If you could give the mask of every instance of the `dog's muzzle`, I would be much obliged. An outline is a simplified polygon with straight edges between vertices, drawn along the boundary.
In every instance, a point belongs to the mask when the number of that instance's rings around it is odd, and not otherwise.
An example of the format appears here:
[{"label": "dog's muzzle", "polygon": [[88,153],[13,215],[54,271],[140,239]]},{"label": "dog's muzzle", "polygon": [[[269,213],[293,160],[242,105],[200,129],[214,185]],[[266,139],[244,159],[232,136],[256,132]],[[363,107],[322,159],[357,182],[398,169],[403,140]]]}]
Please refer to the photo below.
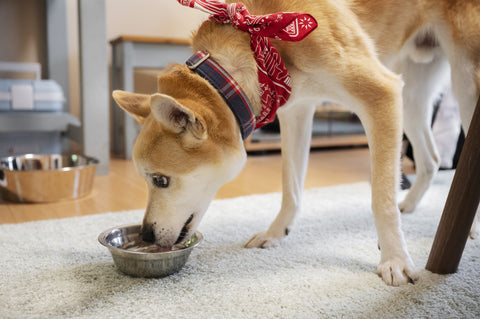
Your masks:
[{"label": "dog's muzzle", "polygon": [[[143,241],[147,242],[154,243],[156,242],[155,229],[156,223],[152,223],[154,224],[144,224],[142,227],[141,234]],[[177,244],[183,241],[189,232],[191,228],[191,224],[193,220],[194,216],[192,213],[184,224],[177,239],[174,244]]]}]

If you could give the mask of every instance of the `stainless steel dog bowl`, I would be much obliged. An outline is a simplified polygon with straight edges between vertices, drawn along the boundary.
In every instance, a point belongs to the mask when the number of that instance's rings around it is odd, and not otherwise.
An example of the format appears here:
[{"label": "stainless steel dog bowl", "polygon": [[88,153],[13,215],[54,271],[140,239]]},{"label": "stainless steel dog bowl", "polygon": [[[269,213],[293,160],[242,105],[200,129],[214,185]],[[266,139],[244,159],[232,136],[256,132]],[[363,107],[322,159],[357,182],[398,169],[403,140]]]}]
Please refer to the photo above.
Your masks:
[{"label": "stainless steel dog bowl", "polygon": [[128,275],[136,277],[164,277],[177,272],[184,266],[192,250],[202,241],[203,237],[201,233],[197,231],[190,239],[176,245],[167,251],[155,252],[147,252],[131,250],[128,249],[129,243],[141,241],[141,225],[129,225],[112,228],[101,233],[98,238],[99,242],[104,246],[108,248],[118,269]]},{"label": "stainless steel dog bowl", "polygon": [[26,155],[6,157],[0,159],[0,194],[3,199],[18,202],[51,202],[78,198],[88,194],[92,188],[97,163],[99,161],[93,158],[75,154],[69,156],[56,154],[48,155],[26,154]]}]

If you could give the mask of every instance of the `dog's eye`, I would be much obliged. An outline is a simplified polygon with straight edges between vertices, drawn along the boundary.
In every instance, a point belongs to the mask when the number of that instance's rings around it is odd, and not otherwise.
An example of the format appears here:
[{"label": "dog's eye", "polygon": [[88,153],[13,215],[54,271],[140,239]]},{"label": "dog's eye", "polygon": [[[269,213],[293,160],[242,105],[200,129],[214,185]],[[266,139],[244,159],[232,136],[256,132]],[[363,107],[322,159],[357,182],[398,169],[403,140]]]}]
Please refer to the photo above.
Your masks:
[{"label": "dog's eye", "polygon": [[153,175],[152,177],[152,181],[155,186],[161,188],[166,188],[169,186],[170,178],[164,175]]}]

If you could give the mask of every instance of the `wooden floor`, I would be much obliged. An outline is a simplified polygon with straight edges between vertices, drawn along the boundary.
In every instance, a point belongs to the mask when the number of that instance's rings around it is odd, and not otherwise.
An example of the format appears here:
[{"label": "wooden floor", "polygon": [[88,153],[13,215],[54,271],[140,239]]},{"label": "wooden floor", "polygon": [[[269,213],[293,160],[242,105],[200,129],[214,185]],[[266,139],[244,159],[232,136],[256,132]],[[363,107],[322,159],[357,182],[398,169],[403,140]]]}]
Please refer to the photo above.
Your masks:
[{"label": "wooden floor", "polygon": [[[84,215],[145,208],[147,200],[147,191],[145,183],[137,174],[131,161],[116,159],[112,159],[110,174],[103,176],[96,176],[93,189],[91,194],[81,199],[45,204],[19,204],[0,201],[0,224],[9,223],[17,223],[47,219],[80,216]],[[370,171],[369,149],[365,147],[356,147],[358,148],[312,150],[310,158],[305,188],[310,188],[365,181],[369,181]],[[279,153],[261,155],[249,155],[247,163],[243,170],[236,179],[226,184],[218,191],[216,198],[227,198],[260,193],[281,192],[281,157]],[[404,163],[404,169],[408,173],[412,172],[411,163]]]}]

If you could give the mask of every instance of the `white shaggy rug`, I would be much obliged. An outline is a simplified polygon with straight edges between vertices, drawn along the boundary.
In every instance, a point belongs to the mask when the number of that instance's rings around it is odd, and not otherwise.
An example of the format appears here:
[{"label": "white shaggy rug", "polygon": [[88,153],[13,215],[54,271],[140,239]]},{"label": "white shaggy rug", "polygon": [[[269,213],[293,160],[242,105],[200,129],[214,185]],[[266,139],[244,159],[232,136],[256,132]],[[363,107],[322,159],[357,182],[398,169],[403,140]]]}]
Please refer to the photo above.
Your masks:
[{"label": "white shaggy rug", "polygon": [[370,204],[370,192],[368,183],[362,183],[307,190],[304,197],[304,211],[287,239],[279,247],[271,249],[245,249],[241,246],[253,233],[265,230],[279,208],[280,194],[259,195],[214,201],[200,227],[205,239],[201,246],[195,249],[181,272],[163,279],[147,279],[131,278],[117,271],[107,250],[96,241],[100,232],[113,226],[141,221],[142,211],[119,212],[83,217],[0,226],[0,318],[116,318],[120,317],[159,318],[474,318],[480,317],[480,239],[468,241],[458,273],[446,276],[436,275],[423,269],[426,262],[447,193],[452,173],[440,173],[416,212],[402,217],[409,249],[421,275],[418,283],[400,287],[387,287],[375,273],[379,255]]}]

